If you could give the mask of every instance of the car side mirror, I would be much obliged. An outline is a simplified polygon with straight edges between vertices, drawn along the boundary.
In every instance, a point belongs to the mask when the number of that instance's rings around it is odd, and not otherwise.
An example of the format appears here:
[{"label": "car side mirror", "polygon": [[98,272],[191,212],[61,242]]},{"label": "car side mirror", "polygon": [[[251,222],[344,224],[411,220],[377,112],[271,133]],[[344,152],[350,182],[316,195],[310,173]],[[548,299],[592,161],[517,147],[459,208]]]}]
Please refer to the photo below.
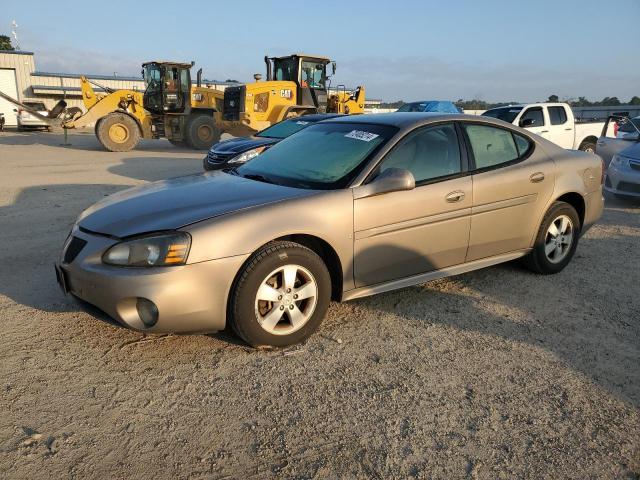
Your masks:
[{"label": "car side mirror", "polygon": [[622,138],[623,140],[632,141],[640,141],[640,133],[636,132],[632,132],[634,133],[628,133],[623,135]]},{"label": "car side mirror", "polygon": [[415,179],[413,175],[409,170],[398,168],[389,168],[384,170],[368,184],[362,185],[354,189],[354,199],[364,198],[399,191],[405,191],[415,189]]},{"label": "car side mirror", "polygon": [[526,118],[528,119],[523,119],[519,122],[519,126],[523,128],[525,128],[535,126],[535,120],[530,118]]}]

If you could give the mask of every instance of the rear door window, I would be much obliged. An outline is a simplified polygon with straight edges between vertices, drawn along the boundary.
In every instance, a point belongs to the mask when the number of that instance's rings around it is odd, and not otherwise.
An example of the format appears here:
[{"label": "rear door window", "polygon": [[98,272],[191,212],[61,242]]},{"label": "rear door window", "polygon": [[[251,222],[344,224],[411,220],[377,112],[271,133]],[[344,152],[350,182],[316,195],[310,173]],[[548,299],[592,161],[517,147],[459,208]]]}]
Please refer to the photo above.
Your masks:
[{"label": "rear door window", "polygon": [[553,106],[548,108],[548,111],[551,125],[561,125],[567,122],[568,118],[564,107],[560,106]]},{"label": "rear door window", "polygon": [[520,153],[513,136],[510,131],[492,126],[473,124],[463,124],[464,128],[469,140],[475,162],[476,169],[483,169],[493,167],[513,161],[520,157]]}]

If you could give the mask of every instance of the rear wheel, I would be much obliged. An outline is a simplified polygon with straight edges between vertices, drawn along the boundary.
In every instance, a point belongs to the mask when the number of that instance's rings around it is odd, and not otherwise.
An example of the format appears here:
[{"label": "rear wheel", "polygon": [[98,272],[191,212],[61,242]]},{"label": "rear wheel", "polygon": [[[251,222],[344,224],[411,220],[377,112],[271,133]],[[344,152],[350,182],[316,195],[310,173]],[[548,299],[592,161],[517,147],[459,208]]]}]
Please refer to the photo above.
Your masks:
[{"label": "rear wheel", "polygon": [[114,152],[123,152],[132,150],[138,144],[140,137],[140,130],[138,124],[128,115],[121,113],[110,113],[99,120],[95,129],[97,137],[101,144],[108,150]]},{"label": "rear wheel", "polygon": [[206,114],[199,114],[189,118],[186,123],[186,133],[185,131],[186,144],[191,148],[199,150],[207,150],[215,143],[219,141],[221,133],[215,124],[213,116]]},{"label": "rear wheel", "polygon": [[543,274],[552,274],[557,273],[564,269],[571,260],[577,247],[581,227],[579,217],[575,209],[566,202],[555,202],[548,211],[544,217],[535,240],[533,249],[525,259],[525,263],[532,271]]},{"label": "rear wheel", "polygon": [[292,242],[278,241],[266,245],[254,254],[243,268],[232,292],[229,311],[229,322],[233,330],[244,340],[252,346],[270,345],[275,346],[284,346],[297,343],[305,339],[315,331],[323,319],[329,304],[331,291],[331,280],[326,266],[320,257],[313,251],[303,246]]}]

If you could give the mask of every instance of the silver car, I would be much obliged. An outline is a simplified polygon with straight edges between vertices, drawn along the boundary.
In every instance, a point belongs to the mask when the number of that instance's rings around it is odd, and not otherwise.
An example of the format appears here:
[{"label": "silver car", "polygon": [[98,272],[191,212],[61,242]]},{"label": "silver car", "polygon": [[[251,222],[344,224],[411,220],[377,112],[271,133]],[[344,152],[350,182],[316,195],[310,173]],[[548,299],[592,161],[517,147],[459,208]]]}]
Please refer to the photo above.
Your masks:
[{"label": "silver car", "polygon": [[99,307],[124,325],[147,332],[212,332],[231,326],[248,344],[284,346],[304,340],[319,326],[331,300],[343,301],[392,290],[521,258],[532,270],[544,274],[559,273],[571,260],[581,235],[600,217],[603,208],[601,160],[595,155],[563,149],[518,127],[487,117],[417,113],[395,113],[337,118],[317,123],[285,139],[250,162],[233,169],[171,179],[120,192],[102,200],[81,214],[65,244],[55,272],[62,289]]},{"label": "silver car", "polygon": [[[603,132],[596,145],[596,153],[601,156],[607,166],[604,189],[620,198],[640,198],[640,130],[637,119],[628,119],[615,116],[610,116],[604,127]],[[612,135],[610,126],[611,122],[618,122],[621,126],[616,134]]]}]

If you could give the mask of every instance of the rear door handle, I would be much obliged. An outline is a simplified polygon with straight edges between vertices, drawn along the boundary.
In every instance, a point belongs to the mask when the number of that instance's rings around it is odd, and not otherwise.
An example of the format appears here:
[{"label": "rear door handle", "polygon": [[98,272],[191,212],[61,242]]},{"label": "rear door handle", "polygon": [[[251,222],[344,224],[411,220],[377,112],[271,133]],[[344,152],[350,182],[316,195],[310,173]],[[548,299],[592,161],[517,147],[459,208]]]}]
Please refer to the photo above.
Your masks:
[{"label": "rear door handle", "polygon": [[548,130],[543,130],[545,131],[541,131],[540,134],[546,133],[550,133],[549,132]]},{"label": "rear door handle", "polygon": [[454,191],[447,194],[445,198],[447,202],[452,203],[460,201],[465,198],[465,193],[462,191],[457,190],[459,191]]},{"label": "rear door handle", "polygon": [[536,172],[530,176],[530,181],[533,183],[538,183],[543,181],[545,177],[544,173],[542,172]]}]

